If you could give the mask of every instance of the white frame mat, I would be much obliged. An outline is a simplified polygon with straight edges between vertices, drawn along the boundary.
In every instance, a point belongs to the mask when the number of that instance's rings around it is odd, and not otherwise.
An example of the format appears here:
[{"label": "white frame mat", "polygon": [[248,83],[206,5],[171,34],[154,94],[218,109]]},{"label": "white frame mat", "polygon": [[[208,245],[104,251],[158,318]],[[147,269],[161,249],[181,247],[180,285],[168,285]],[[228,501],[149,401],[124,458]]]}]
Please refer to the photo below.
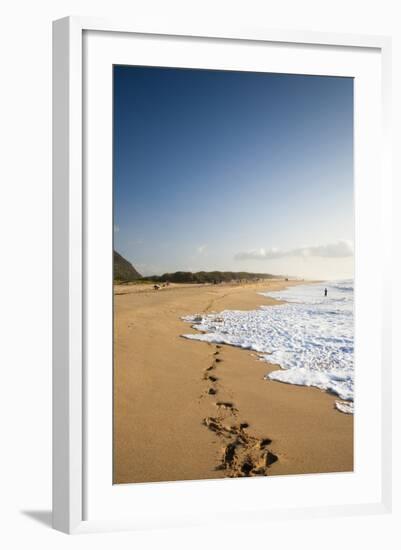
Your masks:
[{"label": "white frame mat", "polygon": [[[218,516],[220,521],[265,521],[269,518],[302,518],[390,512],[391,508],[391,270],[391,166],[389,138],[391,41],[386,37],[343,35],[309,32],[256,29],[219,29],[155,24],[152,29],[141,25],[82,17],[69,17],[54,22],[53,35],[53,527],[67,533],[73,533],[174,526],[201,525],[218,519],[201,514],[205,503],[219,498],[222,493],[231,501],[239,493],[243,503],[262,486],[278,495],[282,487],[283,497],[273,502],[267,515],[259,493],[252,506],[234,504]],[[353,68],[344,61],[348,53],[357,57],[360,51],[375,52],[377,59],[376,117],[377,135],[356,148],[355,174],[357,181],[366,181],[366,186],[356,186],[356,243],[360,258],[369,256],[369,247],[364,242],[372,208],[380,201],[377,216],[376,239],[383,243],[379,266],[362,285],[357,306],[361,318],[370,312],[362,299],[369,292],[375,293],[374,306],[377,313],[376,341],[366,345],[366,352],[375,353],[377,373],[372,387],[360,390],[359,401],[363,411],[367,410],[369,391],[377,392],[370,414],[375,419],[378,438],[368,467],[360,461],[356,474],[334,474],[314,476],[288,476],[257,480],[218,480],[111,486],[111,424],[110,347],[102,348],[103,362],[95,388],[88,361],[91,357],[95,330],[105,335],[110,327],[110,296],[105,297],[105,319],[94,324],[92,292],[103,295],[111,278],[111,216],[111,144],[110,65],[115,63],[168,65],[169,59],[161,55],[158,41],[165,40],[174,51],[174,41],[191,40],[206,45],[209,51],[231,45],[240,53],[246,44],[299,48],[301,53],[319,47],[335,48],[345,68],[337,74],[354,76]],[[350,495],[327,497],[318,506],[313,499],[302,501],[299,491],[323,491],[342,483],[350,486]],[[157,45],[142,52],[137,62],[131,62],[139,48],[129,51],[129,39]],[[85,78],[105,89],[96,101],[88,101]],[[92,264],[105,270],[96,289],[89,285]],[[186,62],[178,62],[178,66],[203,67],[195,47]],[[94,225],[105,237],[105,251],[93,246]],[[96,431],[94,410],[101,398],[105,404],[97,420],[105,429]],[[95,194],[90,181],[95,170],[104,183]],[[364,424],[359,423],[360,449],[365,449],[369,434],[364,433]],[[358,72],[362,85],[371,65],[367,64]],[[362,114],[364,94],[360,94],[354,109]],[[92,160],[100,150],[105,152],[98,168]],[[372,491],[363,492],[362,485],[371,475]],[[94,46],[88,47],[84,33],[92,33]],[[96,465],[91,457],[94,447],[101,457]],[[375,157],[370,167],[363,161],[369,154]],[[358,126],[359,136],[365,134],[362,121]],[[364,357],[364,346],[359,346],[360,357]],[[291,505],[285,504],[293,490]],[[362,274],[356,263],[356,278]],[[359,332],[369,339],[369,330]],[[96,116],[106,110],[104,118]],[[360,388],[365,388],[362,375]]]}]

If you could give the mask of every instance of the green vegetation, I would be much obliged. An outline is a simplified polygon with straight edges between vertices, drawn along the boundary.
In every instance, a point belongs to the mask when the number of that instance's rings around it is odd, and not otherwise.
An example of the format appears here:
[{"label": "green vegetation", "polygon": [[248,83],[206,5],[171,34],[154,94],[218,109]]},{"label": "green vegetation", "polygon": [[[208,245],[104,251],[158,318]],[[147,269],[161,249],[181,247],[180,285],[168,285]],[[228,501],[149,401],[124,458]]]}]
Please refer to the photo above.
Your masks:
[{"label": "green vegetation", "polygon": [[142,278],[141,274],[133,267],[131,263],[121,256],[118,252],[114,251],[114,256],[113,260],[114,266],[114,276],[113,274],[114,281],[125,282],[131,282]]},{"label": "green vegetation", "polygon": [[166,273],[160,276],[147,277],[147,279],[156,282],[188,283],[212,283],[216,284],[224,282],[243,281],[247,280],[268,279],[276,278],[274,275],[268,274],[242,272],[220,271],[213,271],[209,272],[203,271],[193,273],[191,272],[178,271],[173,273]]},{"label": "green vegetation", "polygon": [[175,283],[189,283],[200,284],[204,283],[217,284],[225,282],[246,281],[252,281],[260,279],[272,279],[278,277],[270,274],[242,272],[222,271],[214,271],[208,272],[204,271],[194,272],[179,271],[172,273],[166,273],[160,276],[156,275],[143,278],[130,262],[121,256],[118,252],[114,251],[114,281],[117,283],[144,284],[149,283],[164,283],[168,282]]}]

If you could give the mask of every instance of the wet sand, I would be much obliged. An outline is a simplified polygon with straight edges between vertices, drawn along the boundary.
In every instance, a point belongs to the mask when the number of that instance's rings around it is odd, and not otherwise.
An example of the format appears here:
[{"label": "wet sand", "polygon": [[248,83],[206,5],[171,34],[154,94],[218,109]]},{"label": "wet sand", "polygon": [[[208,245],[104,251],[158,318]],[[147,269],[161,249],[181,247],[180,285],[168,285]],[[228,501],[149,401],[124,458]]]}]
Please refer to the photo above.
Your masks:
[{"label": "wet sand", "polygon": [[172,285],[155,292],[150,285],[115,285],[114,405],[114,483],[122,483],[217,478],[250,475],[270,475],[353,471],[353,416],[341,413],[334,408],[335,397],[319,390],[264,380],[265,374],[278,366],[262,362],[251,351],[184,339],[180,335],[194,331],[180,316],[229,309],[254,309],[261,305],[277,304],[275,300],[258,295],[258,291],[279,289],[294,283],[280,280],[273,280],[257,283],[222,285]]}]

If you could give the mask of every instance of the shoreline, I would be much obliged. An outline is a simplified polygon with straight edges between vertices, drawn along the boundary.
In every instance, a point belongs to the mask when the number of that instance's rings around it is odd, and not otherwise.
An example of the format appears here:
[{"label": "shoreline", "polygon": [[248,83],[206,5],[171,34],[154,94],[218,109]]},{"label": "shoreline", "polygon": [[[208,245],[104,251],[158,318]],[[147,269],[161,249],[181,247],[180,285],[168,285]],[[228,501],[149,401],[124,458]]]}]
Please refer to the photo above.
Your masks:
[{"label": "shoreline", "polygon": [[173,285],[160,291],[142,288],[138,285],[118,285],[115,290],[114,447],[114,483],[121,483],[233,477],[247,475],[274,475],[353,471],[353,417],[337,411],[333,405],[337,397],[315,388],[279,383],[264,378],[267,373],[280,367],[260,360],[250,351],[231,346],[187,340],[180,336],[187,330],[195,330],[181,320],[181,316],[225,309],[255,309],[262,305],[280,304],[277,300],[259,295],[258,291],[269,291],[307,282],[271,279],[256,283],[213,285]]}]

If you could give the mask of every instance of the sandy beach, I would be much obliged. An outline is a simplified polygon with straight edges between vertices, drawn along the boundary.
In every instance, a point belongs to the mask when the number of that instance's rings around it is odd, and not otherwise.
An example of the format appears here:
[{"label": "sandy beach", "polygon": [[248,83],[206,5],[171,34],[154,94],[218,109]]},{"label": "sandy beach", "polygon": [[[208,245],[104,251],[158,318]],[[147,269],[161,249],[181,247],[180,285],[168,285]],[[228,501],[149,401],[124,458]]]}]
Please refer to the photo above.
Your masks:
[{"label": "sandy beach", "polygon": [[[185,315],[230,309],[249,310],[259,306],[278,304],[275,300],[258,295],[258,291],[277,290],[296,283],[279,280],[269,280],[257,283],[209,285],[172,285],[157,291],[145,284],[115,285],[114,381],[114,483],[124,483],[233,477],[248,474],[250,470],[257,475],[273,475],[353,471],[353,416],[344,414],[335,409],[336,397],[317,389],[264,380],[265,373],[280,367],[260,361],[254,352],[233,347],[184,339],[181,335],[195,331],[180,318]],[[233,441],[240,441],[240,445],[234,449]]]}]

